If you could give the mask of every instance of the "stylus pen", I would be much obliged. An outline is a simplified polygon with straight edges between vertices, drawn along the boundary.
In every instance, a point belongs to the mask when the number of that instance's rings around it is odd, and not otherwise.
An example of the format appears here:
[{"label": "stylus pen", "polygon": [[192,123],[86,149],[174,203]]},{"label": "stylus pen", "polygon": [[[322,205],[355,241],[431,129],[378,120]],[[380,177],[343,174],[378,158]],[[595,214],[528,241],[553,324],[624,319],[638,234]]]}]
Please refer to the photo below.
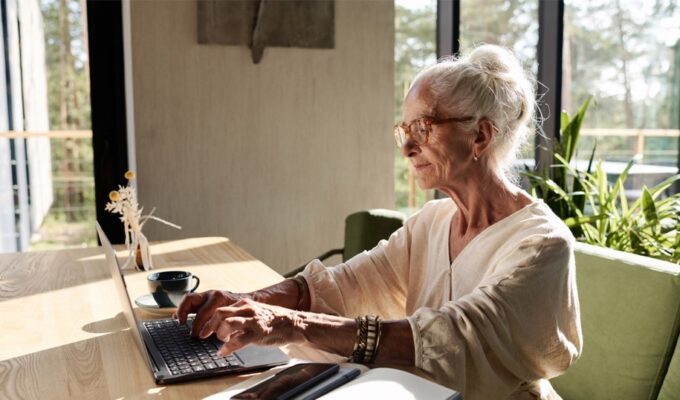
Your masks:
[{"label": "stylus pen", "polygon": [[339,373],[323,382],[322,384],[317,386],[314,391],[305,396],[300,400],[313,400],[318,398],[341,386],[357,377],[361,372],[358,368],[353,368],[348,371]]}]

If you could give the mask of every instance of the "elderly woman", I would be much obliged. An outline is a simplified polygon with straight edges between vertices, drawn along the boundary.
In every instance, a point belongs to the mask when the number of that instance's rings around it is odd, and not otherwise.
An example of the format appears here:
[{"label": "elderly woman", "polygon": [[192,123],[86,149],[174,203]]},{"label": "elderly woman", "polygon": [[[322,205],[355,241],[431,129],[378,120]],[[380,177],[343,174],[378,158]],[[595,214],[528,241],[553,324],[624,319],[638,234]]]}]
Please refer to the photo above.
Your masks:
[{"label": "elderly woman", "polygon": [[395,128],[395,138],[404,156],[411,162],[421,189],[437,188],[449,198],[431,201],[406,221],[404,226],[378,246],[330,269],[315,260],[297,277],[246,295],[220,291],[190,294],[182,301],[177,313],[180,323],[185,323],[188,313],[197,313],[191,334],[206,337],[214,333],[224,342],[223,355],[249,344],[276,345],[300,343],[348,357],[354,362],[413,365],[430,373],[435,380],[462,393],[465,399],[559,398],[546,380],[564,372],[580,355],[582,340],[574,269],[573,238],[567,226],[544,205],[513,184],[509,174],[518,147],[525,141],[535,106],[533,88],[515,57],[503,48],[484,44],[460,59],[447,59],[419,73],[403,102],[404,123]]}]

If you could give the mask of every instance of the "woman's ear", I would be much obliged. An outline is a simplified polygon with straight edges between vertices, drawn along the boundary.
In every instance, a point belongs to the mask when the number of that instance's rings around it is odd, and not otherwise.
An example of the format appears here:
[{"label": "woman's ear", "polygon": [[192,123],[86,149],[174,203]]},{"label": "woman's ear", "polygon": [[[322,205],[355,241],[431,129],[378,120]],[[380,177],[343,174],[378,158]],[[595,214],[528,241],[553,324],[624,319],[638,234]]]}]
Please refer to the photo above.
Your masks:
[{"label": "woman's ear", "polygon": [[494,124],[490,119],[486,118],[481,118],[478,123],[478,127],[473,145],[473,156],[480,157],[487,149],[491,143],[493,136],[497,133],[497,129]]}]

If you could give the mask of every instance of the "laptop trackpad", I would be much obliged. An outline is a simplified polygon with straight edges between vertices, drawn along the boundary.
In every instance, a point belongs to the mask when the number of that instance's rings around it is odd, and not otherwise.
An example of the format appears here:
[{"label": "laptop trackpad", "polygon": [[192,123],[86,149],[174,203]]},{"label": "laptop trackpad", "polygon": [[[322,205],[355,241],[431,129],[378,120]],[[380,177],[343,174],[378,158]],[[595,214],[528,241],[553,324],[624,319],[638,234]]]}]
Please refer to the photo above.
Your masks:
[{"label": "laptop trackpad", "polygon": [[[288,356],[277,347],[249,345],[233,353],[235,354],[245,367],[256,365],[262,365],[264,366],[286,364],[289,360]],[[194,321],[194,316],[192,315],[187,320],[187,324],[190,329]],[[213,336],[214,343],[219,347],[223,344],[220,340]]]},{"label": "laptop trackpad", "polygon": [[235,355],[243,362],[245,366],[266,364],[266,365],[286,363],[289,360],[286,354],[276,347],[263,346],[249,345],[235,352]]}]

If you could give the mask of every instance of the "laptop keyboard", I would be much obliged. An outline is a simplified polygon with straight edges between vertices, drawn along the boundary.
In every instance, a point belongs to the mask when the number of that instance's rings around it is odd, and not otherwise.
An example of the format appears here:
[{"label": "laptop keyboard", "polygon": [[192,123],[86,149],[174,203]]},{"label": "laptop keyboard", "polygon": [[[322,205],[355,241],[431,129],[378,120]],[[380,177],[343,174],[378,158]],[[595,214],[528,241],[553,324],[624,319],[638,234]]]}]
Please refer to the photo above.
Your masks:
[{"label": "laptop keyboard", "polygon": [[216,355],[219,348],[212,340],[200,340],[192,338],[186,325],[180,326],[175,320],[153,320],[142,322],[150,334],[155,344],[158,348],[172,375],[181,375],[189,373],[228,367],[241,367],[240,361],[233,355],[223,357]]}]

